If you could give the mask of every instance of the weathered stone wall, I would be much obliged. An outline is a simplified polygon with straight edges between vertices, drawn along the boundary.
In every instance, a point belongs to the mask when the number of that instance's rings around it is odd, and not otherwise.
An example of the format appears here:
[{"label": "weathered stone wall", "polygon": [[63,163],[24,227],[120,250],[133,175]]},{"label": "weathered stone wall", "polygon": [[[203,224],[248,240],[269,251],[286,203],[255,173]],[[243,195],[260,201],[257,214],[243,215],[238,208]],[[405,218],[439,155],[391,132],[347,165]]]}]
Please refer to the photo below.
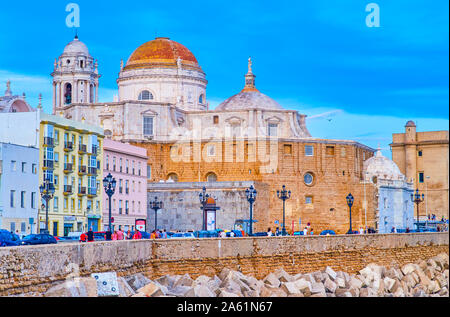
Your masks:
[{"label": "weathered stone wall", "polygon": [[225,267],[253,275],[259,279],[281,267],[290,274],[323,270],[327,266],[350,273],[356,272],[372,262],[389,267],[427,259],[443,252],[449,254],[449,233],[415,233],[413,234],[399,234],[340,236],[274,237],[207,239],[136,240],[124,241],[28,246],[0,249],[0,295],[4,296],[34,291],[43,292],[53,285],[62,282],[69,276],[85,276],[95,272],[115,271],[120,275],[127,275],[141,272],[151,279],[167,274],[189,274],[194,278],[202,274],[211,276],[218,273]]}]

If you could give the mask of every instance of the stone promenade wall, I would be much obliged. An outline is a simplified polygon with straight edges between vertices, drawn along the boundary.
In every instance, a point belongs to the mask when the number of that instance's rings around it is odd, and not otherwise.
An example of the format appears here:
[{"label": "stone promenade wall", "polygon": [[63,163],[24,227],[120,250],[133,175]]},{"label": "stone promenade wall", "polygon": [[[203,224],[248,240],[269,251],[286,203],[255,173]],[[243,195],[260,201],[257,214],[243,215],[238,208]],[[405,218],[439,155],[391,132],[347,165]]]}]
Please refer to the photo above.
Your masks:
[{"label": "stone promenade wall", "polygon": [[183,274],[188,273],[194,278],[200,275],[212,276],[218,273],[225,267],[253,275],[259,279],[281,267],[290,274],[311,272],[322,270],[328,265],[337,271],[356,272],[372,262],[387,266],[401,265],[421,259],[428,259],[442,252],[449,253],[449,233],[415,233],[413,234],[348,235],[328,236],[232,238],[216,239],[199,239],[187,240],[183,239],[122,241],[29,246],[0,249],[0,296],[4,296],[32,292],[43,292],[53,285],[77,275],[84,276],[97,272],[115,271],[120,275],[128,275],[141,272],[151,279],[167,274]]}]

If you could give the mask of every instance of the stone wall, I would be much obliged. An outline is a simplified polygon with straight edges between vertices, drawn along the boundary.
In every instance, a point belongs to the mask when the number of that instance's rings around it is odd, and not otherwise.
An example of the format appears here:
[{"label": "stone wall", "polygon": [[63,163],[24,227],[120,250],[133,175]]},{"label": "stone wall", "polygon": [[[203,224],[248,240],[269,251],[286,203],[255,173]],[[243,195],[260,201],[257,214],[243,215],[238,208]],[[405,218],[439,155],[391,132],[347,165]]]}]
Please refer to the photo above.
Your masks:
[{"label": "stone wall", "polygon": [[0,249],[0,296],[4,296],[30,292],[43,292],[53,285],[62,282],[68,277],[80,275],[85,276],[95,272],[115,271],[120,276],[141,272],[151,279],[167,274],[189,274],[194,278],[202,274],[211,276],[218,273],[225,267],[253,275],[260,279],[280,267],[290,274],[310,272],[325,269],[327,265],[334,269],[354,273],[372,262],[389,267],[427,259],[443,252],[448,253],[449,237],[448,233],[416,233],[410,234],[359,235],[349,236],[268,237],[182,240],[184,239],[122,241],[29,246]]}]

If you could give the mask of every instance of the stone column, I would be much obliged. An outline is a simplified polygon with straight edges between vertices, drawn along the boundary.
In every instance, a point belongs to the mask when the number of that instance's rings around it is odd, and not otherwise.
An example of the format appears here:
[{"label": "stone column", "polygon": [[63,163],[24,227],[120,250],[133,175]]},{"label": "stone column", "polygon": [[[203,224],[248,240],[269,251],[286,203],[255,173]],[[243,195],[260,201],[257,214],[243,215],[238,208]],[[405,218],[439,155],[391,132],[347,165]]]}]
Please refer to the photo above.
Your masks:
[{"label": "stone column", "polygon": [[95,102],[98,103],[98,82],[96,82],[95,86],[94,84],[95,94]]}]

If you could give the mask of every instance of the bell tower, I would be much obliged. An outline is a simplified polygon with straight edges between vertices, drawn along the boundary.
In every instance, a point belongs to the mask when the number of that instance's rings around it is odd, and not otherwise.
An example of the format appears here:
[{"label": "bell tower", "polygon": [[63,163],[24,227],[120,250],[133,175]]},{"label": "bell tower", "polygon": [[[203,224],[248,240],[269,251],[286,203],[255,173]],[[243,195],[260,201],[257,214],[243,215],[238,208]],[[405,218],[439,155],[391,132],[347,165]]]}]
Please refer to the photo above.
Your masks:
[{"label": "bell tower", "polygon": [[54,63],[54,69],[51,75],[53,78],[53,115],[72,103],[89,104],[98,102],[98,95],[99,79],[101,76],[98,72],[98,64],[89,53],[87,46],[78,39],[78,35],[76,35],[73,41],[66,45],[62,54]]}]

